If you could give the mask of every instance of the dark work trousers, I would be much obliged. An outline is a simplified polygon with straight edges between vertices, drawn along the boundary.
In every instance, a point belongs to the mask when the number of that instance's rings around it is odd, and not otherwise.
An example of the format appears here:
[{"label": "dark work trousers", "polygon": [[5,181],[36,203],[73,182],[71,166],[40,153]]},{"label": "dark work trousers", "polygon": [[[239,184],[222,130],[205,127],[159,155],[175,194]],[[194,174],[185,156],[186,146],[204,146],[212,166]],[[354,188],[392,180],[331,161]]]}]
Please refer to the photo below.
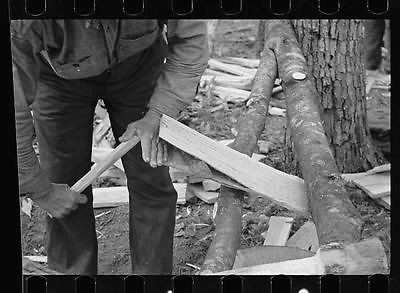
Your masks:
[{"label": "dark work trousers", "polygon": [[[99,97],[104,99],[110,118],[112,129],[116,140],[124,132],[128,124],[143,117],[147,110],[146,106],[152,94],[163,63],[165,47],[159,40],[150,48],[116,65],[109,71],[95,77],[78,80],[66,80],[58,77],[45,63],[41,64],[40,80],[33,110],[36,132],[39,144],[41,166],[53,183],[63,183],[71,186],[90,169],[94,110]],[[127,178],[129,194],[129,236],[133,274],[171,274],[172,267],[173,236],[177,195],[170,178],[168,168],[164,166],[153,168],[142,160],[140,143],[122,158]],[[97,260],[98,254],[94,215],[92,206],[93,198],[91,187],[82,192],[89,198],[88,204],[80,204],[77,209],[62,219],[46,218],[46,243],[49,267],[68,274],[97,274]]]},{"label": "dark work trousers", "polygon": [[381,47],[383,47],[383,38],[385,30],[385,19],[365,19],[364,22],[365,35],[364,42],[365,58],[364,60],[365,64],[365,68],[369,70],[375,70],[379,68],[381,64],[382,60],[382,54]]}]

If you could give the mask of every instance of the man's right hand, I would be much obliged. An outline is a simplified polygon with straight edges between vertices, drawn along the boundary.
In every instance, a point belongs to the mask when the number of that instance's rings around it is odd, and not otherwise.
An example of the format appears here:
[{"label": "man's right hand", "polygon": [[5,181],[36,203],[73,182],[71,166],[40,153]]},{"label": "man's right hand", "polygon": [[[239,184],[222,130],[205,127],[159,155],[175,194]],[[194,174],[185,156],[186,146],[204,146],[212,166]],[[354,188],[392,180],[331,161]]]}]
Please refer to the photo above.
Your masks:
[{"label": "man's right hand", "polygon": [[62,218],[68,215],[71,211],[75,210],[78,206],[78,204],[83,204],[87,202],[87,197],[84,195],[71,190],[69,186],[65,184],[58,184],[52,183],[50,190],[47,194],[38,198],[32,198],[32,201],[36,203],[39,207],[43,209],[54,218]]}]

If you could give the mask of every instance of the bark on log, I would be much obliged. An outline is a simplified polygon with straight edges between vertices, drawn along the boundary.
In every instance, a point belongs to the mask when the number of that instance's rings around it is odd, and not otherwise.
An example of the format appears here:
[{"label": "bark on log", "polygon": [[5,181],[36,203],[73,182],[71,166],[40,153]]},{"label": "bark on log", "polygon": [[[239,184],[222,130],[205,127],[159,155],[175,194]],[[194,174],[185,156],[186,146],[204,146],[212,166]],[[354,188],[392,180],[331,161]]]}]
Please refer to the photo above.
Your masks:
[{"label": "bark on log", "polygon": [[[237,250],[240,244],[240,239],[242,227],[241,222],[243,192],[222,186],[220,190],[220,194],[217,203],[216,227],[213,240],[210,246],[204,262],[199,274],[205,274],[214,273],[232,268],[235,260]],[[248,108],[246,114],[239,124],[238,133],[233,143],[228,146],[249,156],[251,156],[256,148],[258,139],[264,129],[269,106],[269,102],[277,73],[276,62],[273,52],[267,48],[262,53],[260,64],[255,77],[251,93],[247,104]]]},{"label": "bark on log", "polygon": [[[383,156],[372,140],[367,122],[367,109],[364,62],[363,57],[363,51],[362,32],[363,26],[361,21],[356,19],[303,19],[291,21],[301,49],[306,60],[309,72],[315,82],[315,87],[319,94],[320,104],[322,109],[321,116],[326,136],[340,173],[353,173],[365,171],[385,162]],[[291,146],[289,142],[285,148],[290,158]]]},{"label": "bark on log", "polygon": [[266,20],[266,46],[273,50],[277,59],[279,76],[282,80],[287,103],[287,113],[292,139],[308,193],[309,204],[321,246],[331,243],[350,243],[357,242],[361,236],[361,221],[358,213],[348,197],[342,180],[329,146],[322,123],[320,112],[319,96],[308,72],[306,61],[299,46],[290,22],[285,20]]}]

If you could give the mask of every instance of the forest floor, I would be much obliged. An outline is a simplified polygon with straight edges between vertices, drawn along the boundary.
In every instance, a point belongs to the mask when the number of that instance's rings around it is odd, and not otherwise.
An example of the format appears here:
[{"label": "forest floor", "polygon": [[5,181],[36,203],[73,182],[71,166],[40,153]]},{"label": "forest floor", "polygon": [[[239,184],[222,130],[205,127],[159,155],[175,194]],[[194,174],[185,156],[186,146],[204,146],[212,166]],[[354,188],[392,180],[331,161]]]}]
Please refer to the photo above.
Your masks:
[{"label": "forest floor", "polygon": [[[184,204],[177,206],[175,235],[174,240],[174,274],[194,274],[202,264],[213,236],[215,226],[212,218],[213,206],[195,198]],[[109,211],[96,219],[96,229],[98,233],[99,257],[99,274],[129,274],[131,270],[128,234],[128,205],[123,205],[115,208],[95,209],[96,215]],[[308,218],[300,216],[265,199],[259,198],[250,203],[246,198],[243,213],[243,227],[241,239],[241,248],[263,245],[264,238],[260,234],[267,230],[269,217],[274,216],[289,216],[295,218],[290,235],[292,235]],[[220,22],[216,31],[215,56],[227,56],[256,58],[256,41],[258,25],[258,21],[248,20],[228,20]],[[210,113],[210,106],[203,102],[201,107],[192,107],[188,112],[185,123],[203,134],[215,139],[234,139],[232,131],[243,112],[244,107],[239,105],[231,105],[229,109],[222,110]],[[347,186],[351,200],[361,214],[362,220],[362,232],[363,238],[374,236],[380,238],[390,261],[390,212],[377,204],[362,191],[350,185]],[[294,170],[285,170],[283,149],[286,123],[286,117],[273,116],[269,115],[261,139],[268,142],[268,152],[261,162],[291,174]],[[34,205],[32,211],[32,218],[21,213],[22,239],[22,249],[23,255],[45,255],[43,237],[45,232],[43,219],[45,213]],[[280,95],[274,97],[275,103],[285,105],[284,96]],[[376,91],[370,95],[380,95]]]}]

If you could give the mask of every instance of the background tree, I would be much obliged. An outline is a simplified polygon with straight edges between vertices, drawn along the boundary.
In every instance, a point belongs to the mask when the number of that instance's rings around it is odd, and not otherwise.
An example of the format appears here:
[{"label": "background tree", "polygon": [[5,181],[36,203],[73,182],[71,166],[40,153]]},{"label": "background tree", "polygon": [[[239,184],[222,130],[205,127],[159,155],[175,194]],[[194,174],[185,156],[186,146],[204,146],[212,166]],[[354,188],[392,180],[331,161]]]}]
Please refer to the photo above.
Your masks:
[{"label": "background tree", "polygon": [[[341,19],[319,20],[293,20],[293,26],[304,55],[306,58],[309,71],[315,82],[315,86],[321,97],[322,117],[326,134],[340,172],[359,172],[375,166],[383,161],[383,156],[373,143],[367,123],[367,115],[365,93],[365,72],[363,62],[363,26],[361,20],[347,19]],[[289,142],[286,147],[286,160],[288,164],[294,161]]]}]

